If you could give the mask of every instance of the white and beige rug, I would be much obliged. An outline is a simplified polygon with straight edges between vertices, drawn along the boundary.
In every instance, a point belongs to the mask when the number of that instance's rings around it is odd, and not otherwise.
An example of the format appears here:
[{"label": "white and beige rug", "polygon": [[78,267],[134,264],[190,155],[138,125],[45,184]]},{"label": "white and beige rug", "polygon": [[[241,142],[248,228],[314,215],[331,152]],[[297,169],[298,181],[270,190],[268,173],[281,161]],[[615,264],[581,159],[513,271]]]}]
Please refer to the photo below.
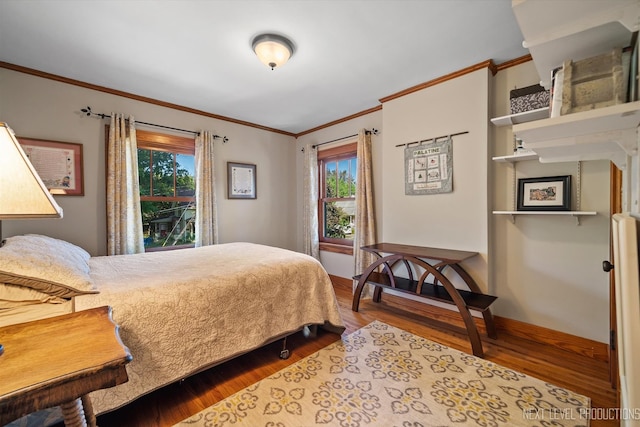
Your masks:
[{"label": "white and beige rug", "polygon": [[182,426],[233,426],[237,425],[275,427],[326,426],[355,427],[365,426],[404,427],[435,426],[477,426],[481,427],[516,426],[588,426],[589,398],[468,354],[441,345],[381,322],[376,321],[271,376],[225,399],[178,424]]}]

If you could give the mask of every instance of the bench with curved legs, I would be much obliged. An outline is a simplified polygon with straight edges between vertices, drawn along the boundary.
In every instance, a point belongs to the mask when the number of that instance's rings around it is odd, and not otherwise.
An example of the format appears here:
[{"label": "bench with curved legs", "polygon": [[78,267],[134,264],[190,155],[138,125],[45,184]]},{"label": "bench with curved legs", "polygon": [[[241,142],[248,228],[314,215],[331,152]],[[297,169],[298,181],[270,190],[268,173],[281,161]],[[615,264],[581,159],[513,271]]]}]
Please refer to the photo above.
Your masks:
[{"label": "bench with curved legs", "polygon": [[[475,310],[482,313],[488,336],[495,339],[497,334],[492,314],[489,307],[497,297],[483,293],[475,281],[459,263],[478,254],[472,252],[404,245],[385,243],[363,246],[361,249],[375,254],[378,258],[361,275],[353,276],[358,282],[355,290],[351,309],[357,312],[364,285],[369,284],[374,286],[373,302],[380,302],[382,290],[386,288],[457,306],[465,325],[474,355],[483,358],[483,350],[479,332],[470,310]],[[468,286],[469,290],[463,290],[455,287],[443,272],[447,268],[451,268],[461,279]],[[399,263],[404,265],[407,277],[401,277],[394,273],[393,267]],[[416,281],[413,270],[418,271],[417,266],[423,270]],[[425,260],[436,261],[432,265]],[[382,253],[391,254],[384,257]],[[433,282],[426,282],[430,278]]]}]

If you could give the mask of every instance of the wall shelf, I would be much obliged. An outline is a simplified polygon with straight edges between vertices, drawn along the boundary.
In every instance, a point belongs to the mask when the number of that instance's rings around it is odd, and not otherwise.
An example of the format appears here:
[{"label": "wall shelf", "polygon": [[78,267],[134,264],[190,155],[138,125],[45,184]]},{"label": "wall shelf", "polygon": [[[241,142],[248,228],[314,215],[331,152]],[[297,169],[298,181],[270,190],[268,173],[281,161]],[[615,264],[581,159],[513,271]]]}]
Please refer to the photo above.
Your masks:
[{"label": "wall shelf", "polygon": [[640,123],[640,101],[636,101],[587,111],[515,125],[513,129],[514,135],[523,141],[523,146],[534,151],[538,155],[540,162],[559,162],[606,159],[611,160],[622,170],[626,167],[626,158],[637,153],[637,128]]},{"label": "wall shelf", "polygon": [[[636,101],[557,117],[549,117],[549,110],[536,113],[543,116],[533,119],[528,116],[511,115],[492,119],[492,123],[497,126],[512,125],[514,140],[522,140],[522,147],[535,153],[540,162],[577,162],[577,170],[575,211],[492,211],[498,215],[509,215],[513,223],[518,215],[540,215],[573,216],[578,224],[581,217],[598,213],[580,211],[581,177],[581,160],[611,160],[620,169],[626,168],[629,157],[638,154],[638,127],[640,123],[640,101]],[[562,66],[566,60],[578,61],[608,52],[615,48],[624,47],[631,45],[633,35],[640,25],[640,0],[630,0],[581,2],[577,11],[575,1],[556,1],[549,11],[549,3],[536,0],[512,0],[512,8],[524,38],[523,46],[528,48],[543,86],[549,89],[553,70]],[[516,195],[515,162],[536,159],[512,155],[492,158],[497,162],[508,162],[513,165],[514,187],[514,199]]]},{"label": "wall shelf", "polygon": [[538,155],[535,153],[529,153],[527,154],[517,154],[502,156],[493,157],[492,160],[498,162],[506,162],[513,163],[521,161],[536,160],[538,159]]},{"label": "wall shelf", "polygon": [[598,55],[609,51],[616,47],[624,47],[630,43],[633,32],[638,30],[638,18],[640,14],[640,3],[635,0],[627,0],[582,2],[578,5],[574,2],[541,2],[537,0],[512,0],[512,8],[524,38],[523,46],[529,49],[541,80],[541,84],[546,88],[550,88],[552,70],[562,65],[563,61],[570,59],[576,61]]},{"label": "wall shelf", "polygon": [[521,215],[532,215],[571,216],[575,218],[577,225],[580,225],[580,216],[594,216],[598,213],[594,211],[493,211],[493,214],[498,215],[511,215],[511,221],[515,223],[516,216]]},{"label": "wall shelf", "polygon": [[499,127],[506,126],[510,126],[516,124],[524,123],[537,120],[543,119],[549,117],[549,107],[545,107],[543,108],[529,111],[493,118],[492,117],[491,121],[494,125]]},{"label": "wall shelf", "polygon": [[[640,22],[640,0],[619,0],[580,2],[577,10],[575,1],[554,1],[550,10],[549,3],[536,0],[512,0],[512,8],[524,38],[523,45],[529,50],[543,86],[549,89],[553,69],[561,67],[566,60],[577,61],[610,52],[614,49],[628,46],[632,43],[633,33],[639,30]],[[514,124],[513,131],[515,136],[523,141],[523,146],[537,153],[541,163],[591,160],[609,160],[614,162],[619,169],[626,169],[627,157],[637,154],[637,138],[636,129],[640,123],[640,101],[623,104],[524,123]]]}]

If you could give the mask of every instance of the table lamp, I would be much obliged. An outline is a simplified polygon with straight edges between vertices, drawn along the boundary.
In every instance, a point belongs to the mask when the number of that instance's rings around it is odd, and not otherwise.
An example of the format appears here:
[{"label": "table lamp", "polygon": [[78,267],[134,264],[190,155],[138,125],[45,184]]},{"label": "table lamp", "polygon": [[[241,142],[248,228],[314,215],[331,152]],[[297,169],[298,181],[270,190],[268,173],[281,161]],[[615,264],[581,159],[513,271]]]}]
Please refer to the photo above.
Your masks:
[{"label": "table lamp", "polygon": [[[35,169],[22,149],[12,129],[5,122],[0,122],[0,247],[2,243],[2,219],[56,218],[63,218],[63,209],[57,204],[37,173]],[[0,356],[4,349],[0,343]]]}]

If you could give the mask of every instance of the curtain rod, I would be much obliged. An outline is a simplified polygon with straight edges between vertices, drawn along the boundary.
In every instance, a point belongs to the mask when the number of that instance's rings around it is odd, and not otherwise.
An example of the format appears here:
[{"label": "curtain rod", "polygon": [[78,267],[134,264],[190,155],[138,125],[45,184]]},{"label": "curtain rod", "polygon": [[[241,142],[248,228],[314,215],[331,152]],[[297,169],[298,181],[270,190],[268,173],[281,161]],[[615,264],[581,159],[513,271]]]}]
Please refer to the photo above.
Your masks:
[{"label": "curtain rod", "polygon": [[418,141],[408,142],[410,143],[398,144],[394,146],[396,147],[400,147],[407,146],[407,147],[412,144],[419,144],[424,142],[427,141],[433,140],[434,142],[438,139],[446,137],[451,137],[459,135],[461,135],[469,133],[469,131],[463,131],[465,132],[460,132],[447,135],[444,135],[433,138],[429,138]]},{"label": "curtain rod", "polygon": [[[346,136],[334,139],[334,140],[324,142],[312,145],[311,147],[315,149],[319,146],[330,143],[334,142],[353,137],[358,136],[357,132],[356,134]],[[366,130],[366,128],[364,133],[377,135],[380,132],[376,129],[372,127],[372,130]]]},{"label": "curtain rod", "polygon": [[[350,135],[343,137],[338,138],[333,140],[320,143],[312,145],[311,148],[315,150],[318,146],[334,142],[353,137],[358,136],[358,134],[352,134],[354,135]],[[373,128],[370,130],[365,129],[365,133],[377,135],[379,132],[379,130]],[[304,147],[300,150],[304,152]]]},{"label": "curtain rod", "polygon": [[[195,131],[178,128],[162,125],[140,121],[135,120],[135,123],[167,129],[188,133],[191,133],[195,135],[200,135],[200,131]],[[102,118],[111,118],[111,116],[107,114],[101,113],[96,113],[91,110],[91,107],[87,106],[86,108],[82,108],[80,111],[86,114],[86,116],[94,116]],[[213,138],[215,139],[222,138],[223,144],[230,140],[225,136],[214,135]]]}]

